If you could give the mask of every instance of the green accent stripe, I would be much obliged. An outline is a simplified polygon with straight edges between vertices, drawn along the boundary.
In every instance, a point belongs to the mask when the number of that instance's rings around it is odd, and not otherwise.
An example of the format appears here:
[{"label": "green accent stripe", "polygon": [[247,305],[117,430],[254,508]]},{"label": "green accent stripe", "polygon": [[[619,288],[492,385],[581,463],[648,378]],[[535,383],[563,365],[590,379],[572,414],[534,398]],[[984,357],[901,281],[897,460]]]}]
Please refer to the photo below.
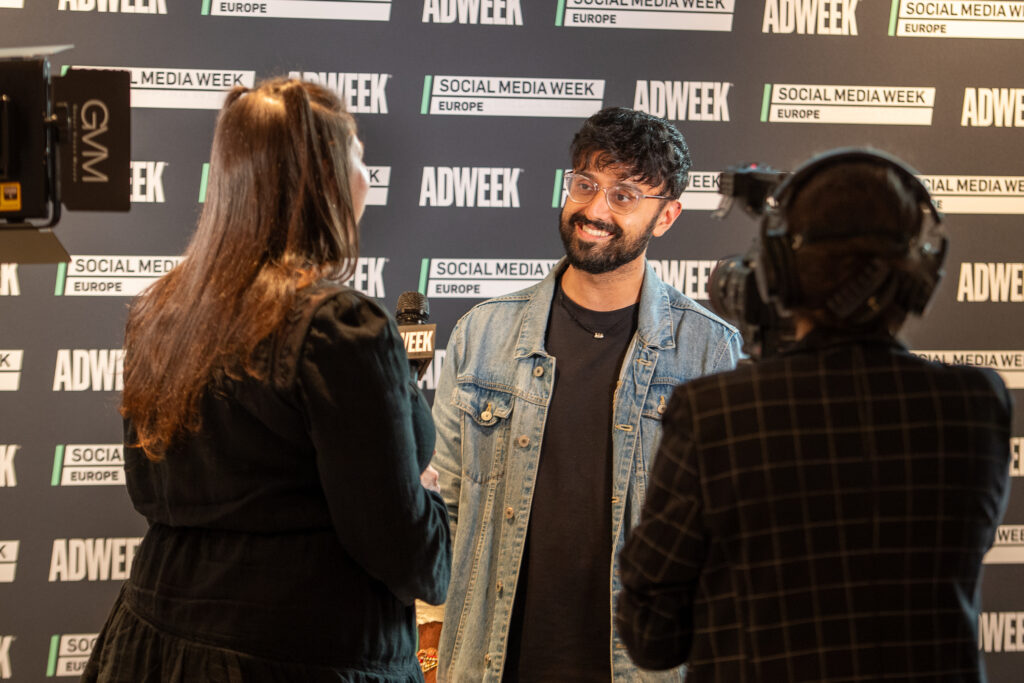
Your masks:
[{"label": "green accent stripe", "polygon": [[64,457],[65,445],[61,444],[56,446],[55,450],[54,461],[51,483],[51,486],[55,487],[60,485],[63,461]]},{"label": "green accent stripe", "polygon": [[72,67],[69,65],[63,65],[61,68],[61,76],[66,76],[68,71]]},{"label": "green accent stripe", "polygon": [[429,270],[430,258],[423,258],[421,262],[421,270],[418,290],[421,294],[426,295],[427,281]]},{"label": "green accent stripe", "polygon": [[430,94],[432,86],[432,75],[426,75],[424,81],[424,85],[421,103],[421,115],[425,115],[428,114],[430,101]]},{"label": "green accent stripe", "polygon": [[210,4],[210,0],[203,0],[201,14],[205,16],[209,14]]},{"label": "green accent stripe", "polygon": [[898,19],[898,12],[900,0],[892,0],[891,9],[890,21],[888,35],[894,37]]},{"label": "green accent stripe", "polygon": [[65,282],[66,280],[67,262],[61,262],[57,264],[57,271],[54,294],[56,296],[60,296],[64,294]]},{"label": "green accent stripe", "polygon": [[772,84],[765,83],[761,115],[761,122],[767,122],[770,105],[770,100],[772,89]]},{"label": "green accent stripe", "polygon": [[203,164],[198,202],[204,204],[206,195],[208,182],[209,170],[209,163],[205,163]]},{"label": "green accent stripe", "polygon": [[51,637],[46,676],[49,677],[54,677],[56,670],[56,663],[59,644],[59,635],[52,635]]},{"label": "green accent stripe", "polygon": [[561,195],[563,176],[564,171],[561,169],[557,169],[555,175],[552,199],[552,208],[560,208],[561,204]]},{"label": "green accent stripe", "polygon": [[565,9],[565,0],[559,0],[556,12],[555,26],[559,27],[563,26],[564,15]]}]

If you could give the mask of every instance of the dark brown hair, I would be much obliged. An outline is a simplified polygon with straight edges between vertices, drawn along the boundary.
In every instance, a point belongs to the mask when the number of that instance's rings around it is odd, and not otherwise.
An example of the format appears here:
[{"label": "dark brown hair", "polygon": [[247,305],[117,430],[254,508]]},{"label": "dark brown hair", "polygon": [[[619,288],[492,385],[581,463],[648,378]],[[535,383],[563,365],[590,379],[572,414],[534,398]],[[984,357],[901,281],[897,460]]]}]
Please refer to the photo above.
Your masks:
[{"label": "dark brown hair", "polygon": [[[834,319],[826,307],[826,302],[833,294],[877,259],[895,271],[910,269],[907,258],[910,242],[920,233],[923,215],[918,199],[893,170],[877,163],[852,162],[835,165],[816,174],[799,189],[786,214],[790,233],[804,236],[804,245],[796,253],[796,266],[803,295],[802,311],[819,326],[849,329],[851,323]],[[852,332],[895,332],[905,319],[907,311],[894,303]]]},{"label": "dark brown hair", "polygon": [[356,130],[355,122],[335,95],[319,86],[295,80],[273,79],[249,90],[238,86],[229,93],[217,120],[211,155],[208,192],[198,225],[181,263],[132,302],[127,325],[122,415],[132,420],[139,443],[150,460],[161,460],[177,437],[200,428],[199,404],[216,374],[260,376],[252,360],[257,345],[281,326],[300,289],[323,278],[344,279],[352,275],[358,251],[357,223],[349,183],[349,152]]}]

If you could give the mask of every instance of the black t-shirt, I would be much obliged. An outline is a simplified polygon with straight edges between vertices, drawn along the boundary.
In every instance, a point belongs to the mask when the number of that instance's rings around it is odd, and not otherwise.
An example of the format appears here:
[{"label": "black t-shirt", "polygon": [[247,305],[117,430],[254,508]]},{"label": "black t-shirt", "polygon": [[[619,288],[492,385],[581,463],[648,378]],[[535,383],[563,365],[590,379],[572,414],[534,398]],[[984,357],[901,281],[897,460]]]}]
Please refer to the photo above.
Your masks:
[{"label": "black t-shirt", "polygon": [[556,358],[553,394],[546,422],[523,559],[510,628],[504,680],[528,683],[609,681],[611,677],[609,649],[611,617],[610,592],[612,549],[611,501],[612,491],[612,413],[613,395],[625,353],[636,329],[638,305],[605,313],[579,307],[563,294],[559,281],[548,322],[545,349]]}]

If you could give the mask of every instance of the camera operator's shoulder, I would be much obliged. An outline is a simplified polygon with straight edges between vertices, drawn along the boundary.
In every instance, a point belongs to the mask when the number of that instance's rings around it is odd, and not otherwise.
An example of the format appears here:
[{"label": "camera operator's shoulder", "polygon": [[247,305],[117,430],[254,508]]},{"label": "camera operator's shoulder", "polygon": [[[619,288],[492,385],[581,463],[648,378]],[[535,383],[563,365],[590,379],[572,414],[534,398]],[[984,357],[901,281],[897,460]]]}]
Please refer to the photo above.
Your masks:
[{"label": "camera operator's shoulder", "polygon": [[908,353],[909,358],[904,362],[915,365],[929,386],[942,393],[976,402],[988,400],[998,402],[1008,420],[1012,412],[1013,399],[1001,375],[995,370],[979,363],[997,361],[997,358],[974,358],[969,356],[965,357],[965,361],[977,361],[979,364],[955,363],[948,363]]}]

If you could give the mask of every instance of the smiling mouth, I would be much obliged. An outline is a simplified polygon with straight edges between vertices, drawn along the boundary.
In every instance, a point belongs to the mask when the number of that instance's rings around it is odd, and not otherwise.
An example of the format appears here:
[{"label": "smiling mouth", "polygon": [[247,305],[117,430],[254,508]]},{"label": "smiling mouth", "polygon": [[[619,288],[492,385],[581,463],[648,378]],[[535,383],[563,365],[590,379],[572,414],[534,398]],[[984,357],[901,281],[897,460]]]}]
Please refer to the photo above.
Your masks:
[{"label": "smiling mouth", "polygon": [[597,239],[606,239],[612,237],[612,233],[601,229],[591,224],[576,223],[576,227],[578,231],[589,237]]}]

